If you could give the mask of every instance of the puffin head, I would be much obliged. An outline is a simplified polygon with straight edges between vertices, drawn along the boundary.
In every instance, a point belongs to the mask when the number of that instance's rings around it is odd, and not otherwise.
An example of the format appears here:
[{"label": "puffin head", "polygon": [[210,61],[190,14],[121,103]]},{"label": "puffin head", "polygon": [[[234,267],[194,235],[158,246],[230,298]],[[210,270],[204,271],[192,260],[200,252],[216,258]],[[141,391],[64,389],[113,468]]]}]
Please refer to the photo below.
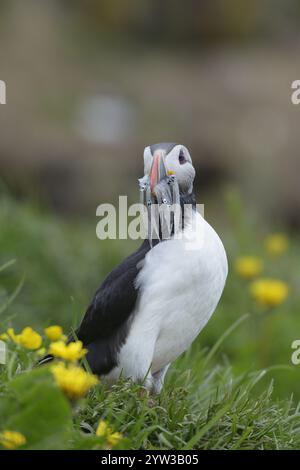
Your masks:
[{"label": "puffin head", "polygon": [[153,192],[156,185],[163,179],[173,175],[176,179],[180,194],[185,195],[190,194],[193,190],[193,183],[195,176],[195,171],[189,151],[184,145],[173,143],[160,143],[148,146],[144,149],[144,175],[148,176],[150,180],[150,189]]}]

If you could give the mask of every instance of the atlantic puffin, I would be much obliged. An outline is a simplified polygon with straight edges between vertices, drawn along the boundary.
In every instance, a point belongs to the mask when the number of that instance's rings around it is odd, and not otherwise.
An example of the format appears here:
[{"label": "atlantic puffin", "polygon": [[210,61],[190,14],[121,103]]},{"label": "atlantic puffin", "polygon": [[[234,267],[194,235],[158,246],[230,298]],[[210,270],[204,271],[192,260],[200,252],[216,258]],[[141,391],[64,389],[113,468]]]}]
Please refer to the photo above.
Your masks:
[{"label": "atlantic puffin", "polygon": [[186,205],[193,206],[188,216],[183,216],[178,231],[172,230],[168,238],[163,239],[160,232],[155,236],[151,233],[143,241],[139,249],[128,257],[108,275],[96,292],[80,325],[69,340],[81,340],[88,352],[86,358],[92,372],[98,375],[110,384],[115,383],[121,376],[143,384],[150,393],[156,394],[161,391],[166,373],[171,363],[189,347],[210,319],[221,297],[225,285],[228,269],[226,253],[221,240],[214,230],[196,209],[196,203],[193,187],[195,172],[189,151],[184,145],[173,143],[161,143],[147,146],[144,151],[144,176],[139,181],[142,199],[148,210],[153,203],[169,205],[178,201],[183,212]]}]

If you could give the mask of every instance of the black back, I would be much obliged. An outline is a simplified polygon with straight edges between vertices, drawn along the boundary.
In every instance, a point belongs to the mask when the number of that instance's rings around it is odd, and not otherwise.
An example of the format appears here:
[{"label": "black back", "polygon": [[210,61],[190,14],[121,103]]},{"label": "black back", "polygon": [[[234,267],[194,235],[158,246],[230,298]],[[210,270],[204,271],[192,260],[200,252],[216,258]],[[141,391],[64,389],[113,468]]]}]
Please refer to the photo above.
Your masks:
[{"label": "black back", "polygon": [[154,144],[150,146],[150,148],[152,155],[153,155],[156,150],[160,149],[165,150],[166,154],[167,154],[177,145],[178,145],[177,143],[165,142],[162,143]]},{"label": "black back", "polygon": [[138,297],[138,291],[135,285],[135,280],[140,269],[145,256],[151,248],[148,240],[145,240],[137,251],[127,258],[109,274],[97,291],[86,313],[80,326],[76,331],[77,338],[83,342],[84,346],[88,349],[87,360],[93,372],[100,375],[108,373],[111,369],[117,365],[117,355],[127,336],[136,302]]}]

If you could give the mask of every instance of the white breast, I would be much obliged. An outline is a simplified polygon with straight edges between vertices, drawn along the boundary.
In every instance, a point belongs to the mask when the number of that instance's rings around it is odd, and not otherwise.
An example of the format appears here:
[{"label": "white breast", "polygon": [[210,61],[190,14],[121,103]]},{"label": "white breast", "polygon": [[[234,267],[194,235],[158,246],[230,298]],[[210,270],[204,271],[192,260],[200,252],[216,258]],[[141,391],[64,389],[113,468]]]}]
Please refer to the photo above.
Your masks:
[{"label": "white breast", "polygon": [[197,212],[197,233],[190,227],[185,229],[183,238],[166,241],[155,246],[146,256],[145,263],[138,276],[137,283],[140,289],[140,297],[128,338],[120,353],[120,365],[127,375],[133,376],[138,375],[140,369],[146,365],[154,373],[177,358],[182,352],[186,350],[208,321],[214,311],[221,296],[225,283],[228,269],[226,254],[221,240],[209,224]]}]

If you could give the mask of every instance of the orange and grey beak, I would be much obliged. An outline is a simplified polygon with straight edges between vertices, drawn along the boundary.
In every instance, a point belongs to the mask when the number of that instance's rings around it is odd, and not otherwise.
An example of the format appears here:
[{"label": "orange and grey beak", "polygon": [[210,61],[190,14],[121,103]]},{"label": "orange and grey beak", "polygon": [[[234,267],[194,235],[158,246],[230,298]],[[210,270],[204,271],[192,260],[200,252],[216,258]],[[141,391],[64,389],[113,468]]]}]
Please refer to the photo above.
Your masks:
[{"label": "orange and grey beak", "polygon": [[158,151],[154,154],[152,166],[150,174],[150,187],[152,194],[155,187],[161,180],[167,176],[167,174],[164,161],[164,156],[162,152]]}]

